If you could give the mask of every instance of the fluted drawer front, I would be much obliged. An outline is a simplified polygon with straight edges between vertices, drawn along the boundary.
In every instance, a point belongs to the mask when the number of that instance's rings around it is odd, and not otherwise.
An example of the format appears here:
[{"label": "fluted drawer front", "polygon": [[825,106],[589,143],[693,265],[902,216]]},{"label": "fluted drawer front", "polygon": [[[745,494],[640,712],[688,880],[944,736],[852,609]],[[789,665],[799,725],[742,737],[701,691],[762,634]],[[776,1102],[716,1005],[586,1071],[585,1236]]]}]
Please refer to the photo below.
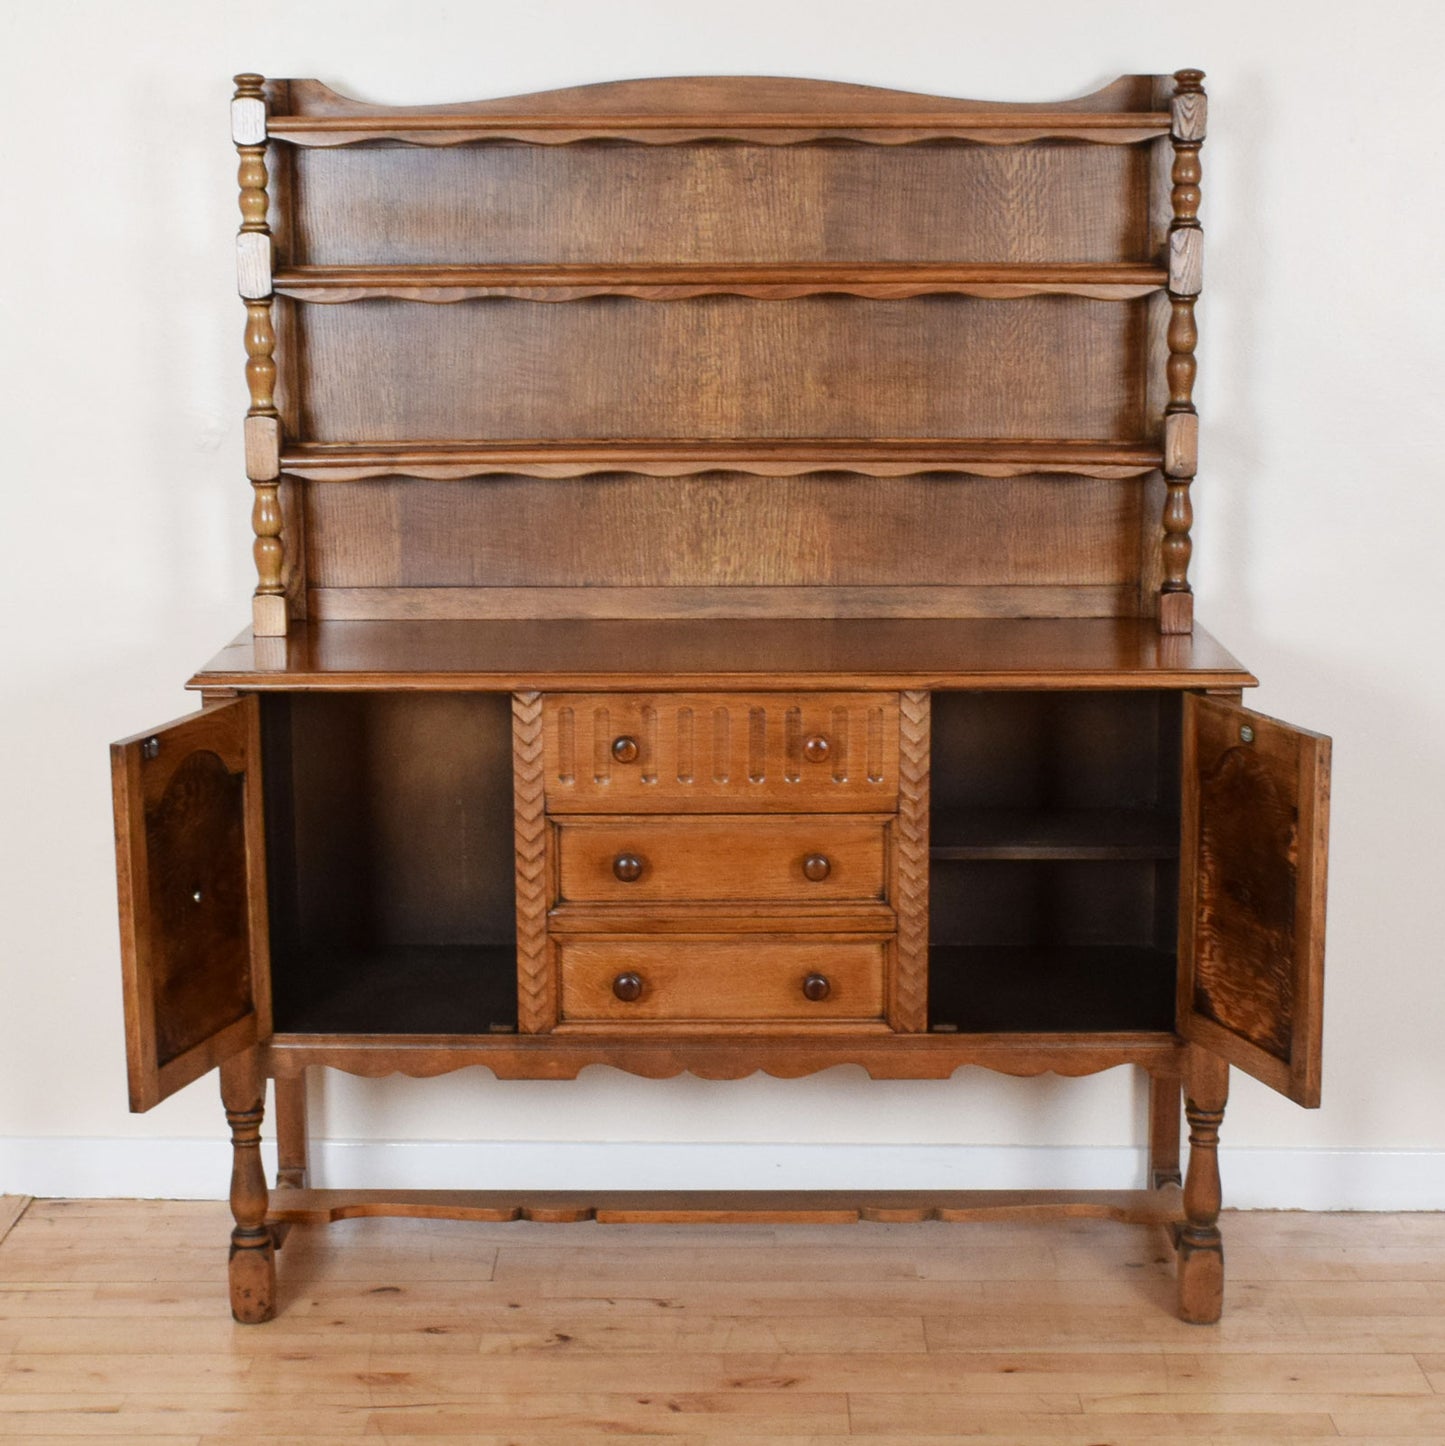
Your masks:
[{"label": "fluted drawer front", "polygon": [[886,820],[880,817],[800,816],[755,816],[651,817],[643,815],[625,818],[565,817],[557,827],[561,902],[669,902],[759,900],[807,903],[881,901],[885,896]]},{"label": "fluted drawer front", "polygon": [[682,938],[559,939],[562,1024],[704,1022],[710,1025],[767,1022],[799,1025],[881,1021],[884,1008],[884,981],[887,940],[870,938],[800,939],[694,939]]},{"label": "fluted drawer front", "polygon": [[892,812],[898,799],[898,695],[894,693],[612,694],[548,694],[543,707],[546,806],[551,813],[811,811],[842,812]]}]

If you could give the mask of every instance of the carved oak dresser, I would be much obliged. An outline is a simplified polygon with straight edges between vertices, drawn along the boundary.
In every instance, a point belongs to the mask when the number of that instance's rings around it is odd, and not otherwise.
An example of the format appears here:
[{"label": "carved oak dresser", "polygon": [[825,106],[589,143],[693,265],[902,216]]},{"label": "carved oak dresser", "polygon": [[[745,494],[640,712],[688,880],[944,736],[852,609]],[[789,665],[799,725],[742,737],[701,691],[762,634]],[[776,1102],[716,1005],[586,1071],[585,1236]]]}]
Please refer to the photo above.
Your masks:
[{"label": "carved oak dresser", "polygon": [[[617,1221],[954,1221],[1086,1214],[1171,1227],[1185,1319],[1217,1320],[1223,1283],[1217,1143],[1231,1064],[1308,1107],[1318,1104],[1329,741],[1240,706],[1253,677],[1193,623],[1188,570],[1197,437],[1194,309],[1201,284],[1202,75],[1131,76],[1064,104],[989,104],[798,79],[642,80],[436,108],[354,103],[315,81],[240,76],[234,98],[255,562],[254,625],[191,679],[202,711],[113,747],[131,1106],[143,1111],[217,1066],[234,1146],[230,1296],[240,1321],[274,1314],[275,1253],[288,1228],[361,1214]],[[1129,1064],[1148,1073],[1151,1103],[1149,1188],[1110,1192],[590,1193],[334,1191],[307,1185],[306,1071],[426,1076],[480,1064],[504,1079],[568,1079],[595,1062],[650,1077],[796,1076],[851,1062],[876,1077],[945,1080],[962,1067],[1077,1076]],[[258,1146],[267,1079],[274,1079],[281,1171],[268,1192]],[[1192,1146],[1180,1181],[1180,1092]]]}]

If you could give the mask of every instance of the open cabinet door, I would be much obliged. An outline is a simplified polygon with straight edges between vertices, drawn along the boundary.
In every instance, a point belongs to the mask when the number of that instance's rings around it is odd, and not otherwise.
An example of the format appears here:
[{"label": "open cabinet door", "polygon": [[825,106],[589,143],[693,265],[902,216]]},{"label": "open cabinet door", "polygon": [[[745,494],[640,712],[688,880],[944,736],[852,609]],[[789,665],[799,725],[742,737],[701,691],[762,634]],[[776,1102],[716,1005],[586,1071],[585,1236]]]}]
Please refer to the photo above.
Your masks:
[{"label": "open cabinet door", "polygon": [[249,695],[111,745],[130,1102],[132,1110],[143,1112],[270,1033],[267,914],[257,698]]},{"label": "open cabinet door", "polygon": [[1320,1102],[1324,927],[1331,740],[1227,702],[1187,693],[1184,702],[1182,838],[1178,1028],[1182,1037],[1214,1053],[1302,1105],[1315,1108]]}]

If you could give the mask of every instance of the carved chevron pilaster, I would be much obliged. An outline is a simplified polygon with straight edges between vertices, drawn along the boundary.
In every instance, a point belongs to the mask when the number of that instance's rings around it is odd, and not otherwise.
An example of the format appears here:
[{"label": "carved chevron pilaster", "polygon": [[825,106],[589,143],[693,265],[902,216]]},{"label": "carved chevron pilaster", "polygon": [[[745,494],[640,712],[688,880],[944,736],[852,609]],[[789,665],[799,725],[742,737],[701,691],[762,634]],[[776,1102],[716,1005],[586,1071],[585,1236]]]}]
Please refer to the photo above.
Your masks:
[{"label": "carved chevron pilaster", "polygon": [[513,694],[513,748],[516,875],[518,1022],[520,1032],[550,1031],[556,1021],[556,988],[550,961],[546,922],[549,887],[547,824],[544,809],[544,784],[542,698],[538,691]]},{"label": "carved chevron pilaster", "polygon": [[917,1032],[927,1029],[930,721],[930,695],[925,691],[904,691],[900,697],[899,806],[895,824],[893,898],[897,916],[897,945],[889,1020],[895,1030]]}]

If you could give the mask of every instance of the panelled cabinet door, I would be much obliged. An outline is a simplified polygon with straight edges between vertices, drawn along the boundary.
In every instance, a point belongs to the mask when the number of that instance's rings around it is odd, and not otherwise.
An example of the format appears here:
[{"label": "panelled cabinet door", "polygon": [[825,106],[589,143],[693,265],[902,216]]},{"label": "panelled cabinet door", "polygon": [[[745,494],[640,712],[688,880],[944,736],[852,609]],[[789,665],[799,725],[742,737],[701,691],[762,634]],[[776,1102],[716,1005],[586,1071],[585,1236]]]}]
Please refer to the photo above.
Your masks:
[{"label": "panelled cabinet door", "polygon": [[1215,1053],[1302,1105],[1315,1108],[1320,1102],[1324,924],[1331,740],[1227,702],[1188,693],[1184,700],[1183,795],[1178,1025],[1181,1036]]},{"label": "panelled cabinet door", "polygon": [[216,1065],[270,1034],[264,853],[257,698],[249,695],[111,745],[130,1101],[132,1110],[147,1110]]}]

